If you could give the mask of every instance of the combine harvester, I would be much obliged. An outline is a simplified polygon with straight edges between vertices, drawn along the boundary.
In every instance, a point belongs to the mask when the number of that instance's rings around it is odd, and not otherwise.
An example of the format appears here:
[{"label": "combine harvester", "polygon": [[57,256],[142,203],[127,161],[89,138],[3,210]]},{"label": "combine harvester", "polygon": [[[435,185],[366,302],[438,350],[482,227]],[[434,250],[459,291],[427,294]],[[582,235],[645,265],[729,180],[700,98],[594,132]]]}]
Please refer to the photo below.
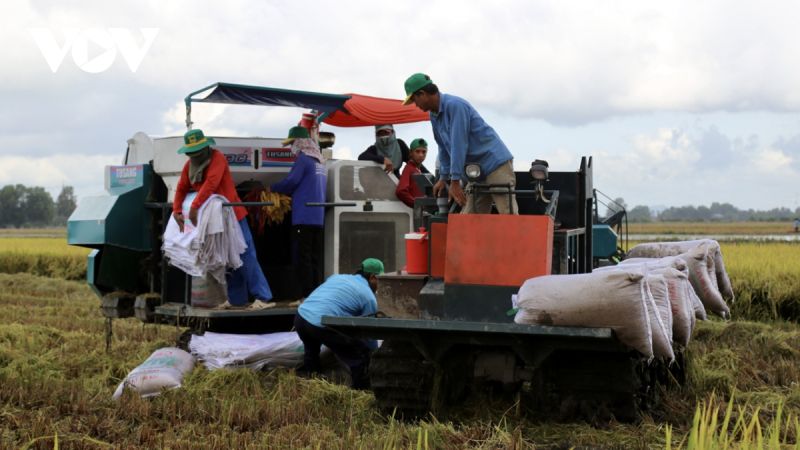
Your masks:
[{"label": "combine harvester", "polygon": [[[516,172],[520,215],[459,215],[430,196],[432,179],[420,175],[416,180],[428,195],[409,209],[395,197],[396,178],[372,162],[329,159],[326,163],[328,177],[327,202],[316,206],[325,208],[324,274],[349,273],[367,256],[382,259],[387,273],[379,279],[378,304],[387,317],[324,318],[322,323],[349,335],[384,340],[370,367],[371,385],[380,408],[410,417],[436,411],[460,399],[475,383],[489,383],[510,390],[529,389],[542,407],[552,407],[570,399],[592,409],[601,403],[620,420],[633,420],[657,398],[657,381],[667,379],[666,361],[649,358],[621,343],[610,328],[567,327],[513,323],[512,297],[526,280],[544,275],[589,273],[620,253],[617,235],[608,224],[593,224],[596,206],[592,178],[592,158],[583,157],[574,172],[549,172],[546,164],[536,163],[530,171]],[[83,198],[68,222],[68,244],[93,248],[88,261],[87,280],[101,299],[103,311],[108,319],[135,316],[146,322],[169,323],[190,327],[194,332],[213,331],[242,333],[290,330],[295,310],[287,301],[300,297],[291,258],[290,219],[268,226],[262,235],[253,232],[260,261],[278,303],[277,308],[255,311],[191,307],[193,278],[168,264],[161,252],[161,237],[171,213],[171,201],[186,156],[176,154],[183,141],[180,137],[153,138],[138,132],[129,141],[122,165],[105,167],[105,195]],[[337,95],[218,83],[186,96],[186,125],[191,128],[191,107],[196,102],[300,107],[314,111],[321,123],[344,127],[407,123],[428,120],[427,114],[396,100],[355,95]],[[291,152],[280,145],[281,138],[214,137],[217,149],[226,155],[241,197],[257,184],[269,185],[284,178],[292,165]],[[506,186],[478,185],[478,189],[510,189]],[[320,141],[332,145],[333,135],[324,133]],[[417,274],[401,271],[413,261]],[[406,235],[420,239],[408,243],[408,256]],[[424,226],[424,235],[411,233]]]}]

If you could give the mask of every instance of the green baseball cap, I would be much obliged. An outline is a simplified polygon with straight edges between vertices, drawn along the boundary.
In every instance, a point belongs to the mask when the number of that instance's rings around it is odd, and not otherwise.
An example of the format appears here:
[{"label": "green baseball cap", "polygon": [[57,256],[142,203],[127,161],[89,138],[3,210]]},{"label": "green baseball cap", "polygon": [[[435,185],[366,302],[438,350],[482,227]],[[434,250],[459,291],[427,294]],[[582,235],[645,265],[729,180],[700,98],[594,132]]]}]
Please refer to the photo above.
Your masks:
[{"label": "green baseball cap", "polygon": [[378,259],[374,258],[366,258],[361,264],[361,270],[365,273],[380,275],[384,273],[384,266],[382,262]]},{"label": "green baseball cap", "polygon": [[178,154],[192,153],[203,149],[208,146],[216,144],[213,138],[205,137],[203,132],[199,129],[188,130],[184,135],[184,143],[185,145],[178,150]]},{"label": "green baseball cap", "polygon": [[404,87],[405,87],[406,97],[402,105],[408,105],[412,103],[413,94],[422,88],[428,85],[433,83],[429,76],[422,73],[415,73],[408,78],[405,82]]},{"label": "green baseball cap", "polygon": [[410,150],[412,151],[416,149],[417,148],[422,147],[427,148],[428,146],[427,142],[422,138],[417,138],[412,141],[410,145]]},{"label": "green baseball cap", "polygon": [[309,130],[304,127],[300,126],[294,126],[289,130],[287,138],[282,141],[282,145],[286,146],[292,143],[295,139],[300,138],[310,138]]}]

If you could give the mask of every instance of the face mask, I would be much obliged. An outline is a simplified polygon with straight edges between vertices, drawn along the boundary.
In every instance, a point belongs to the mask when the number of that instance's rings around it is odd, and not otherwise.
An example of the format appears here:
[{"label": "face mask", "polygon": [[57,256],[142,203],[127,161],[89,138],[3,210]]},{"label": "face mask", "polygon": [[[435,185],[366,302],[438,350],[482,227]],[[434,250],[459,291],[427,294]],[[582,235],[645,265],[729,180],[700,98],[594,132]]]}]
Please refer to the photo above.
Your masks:
[{"label": "face mask", "polygon": [[378,138],[379,141],[382,146],[388,146],[390,143],[390,136],[382,136]]}]

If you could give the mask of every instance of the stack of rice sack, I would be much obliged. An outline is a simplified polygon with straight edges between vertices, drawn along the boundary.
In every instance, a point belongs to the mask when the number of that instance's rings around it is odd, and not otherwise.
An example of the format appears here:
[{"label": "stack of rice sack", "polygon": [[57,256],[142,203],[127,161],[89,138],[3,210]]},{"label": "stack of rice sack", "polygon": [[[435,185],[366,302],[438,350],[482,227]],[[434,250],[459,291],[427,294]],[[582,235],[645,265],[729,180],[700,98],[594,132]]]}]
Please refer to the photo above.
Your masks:
[{"label": "stack of rice sack", "polygon": [[646,262],[671,257],[678,257],[684,259],[688,265],[690,282],[707,310],[724,318],[728,318],[730,313],[726,301],[733,302],[734,296],[730,280],[726,271],[720,247],[717,241],[709,239],[677,242],[648,243],[638,245],[630,250],[624,263]]},{"label": "stack of rice sack", "polygon": [[[719,245],[714,241],[701,241],[684,247],[684,243],[664,243],[665,248],[647,247],[646,254],[659,255],[651,258],[643,256],[645,250],[636,250],[639,257],[625,260],[618,265],[597,269],[592,274],[553,275],[534,278],[526,281],[517,294],[515,323],[562,326],[605,327],[612,328],[621,342],[648,357],[659,357],[669,360],[674,359],[673,343],[687,346],[697,319],[706,320],[706,309],[726,318],[729,310],[716,286],[724,284],[716,280],[724,276],[729,288],[730,283],[721,264],[721,253],[718,257],[720,264],[715,264],[714,259],[719,251]],[[685,249],[679,254],[664,257],[663,253]],[[658,246],[663,244],[644,244],[648,246]]]}]

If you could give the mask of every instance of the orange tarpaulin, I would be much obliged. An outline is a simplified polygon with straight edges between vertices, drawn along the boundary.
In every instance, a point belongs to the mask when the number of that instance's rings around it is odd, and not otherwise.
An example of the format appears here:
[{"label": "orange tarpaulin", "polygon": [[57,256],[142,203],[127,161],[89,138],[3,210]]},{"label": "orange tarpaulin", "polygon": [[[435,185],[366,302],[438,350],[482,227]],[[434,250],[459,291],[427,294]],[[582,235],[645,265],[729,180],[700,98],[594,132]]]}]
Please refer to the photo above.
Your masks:
[{"label": "orange tarpaulin", "polygon": [[403,106],[401,100],[374,97],[355,94],[346,94],[352,97],[344,103],[343,108],[335,111],[323,119],[324,123],[334,126],[345,127],[370,126],[384,124],[397,124],[429,121],[429,114],[422,111],[413,105]]}]

